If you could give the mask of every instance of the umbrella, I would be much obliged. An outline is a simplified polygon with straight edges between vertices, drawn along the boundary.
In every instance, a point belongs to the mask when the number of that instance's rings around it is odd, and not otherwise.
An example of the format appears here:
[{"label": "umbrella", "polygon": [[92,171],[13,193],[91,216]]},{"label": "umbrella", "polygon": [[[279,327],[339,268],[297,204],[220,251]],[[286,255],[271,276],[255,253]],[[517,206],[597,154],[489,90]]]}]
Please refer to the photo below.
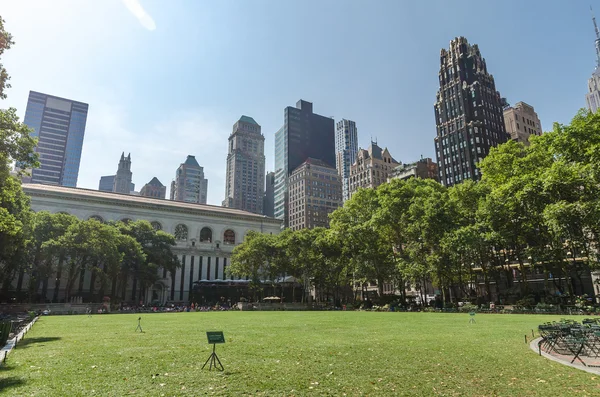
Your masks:
[{"label": "umbrella", "polygon": [[264,298],[265,301],[270,300],[274,300],[278,301],[282,299],[280,297],[272,296],[270,297],[268,297]]}]

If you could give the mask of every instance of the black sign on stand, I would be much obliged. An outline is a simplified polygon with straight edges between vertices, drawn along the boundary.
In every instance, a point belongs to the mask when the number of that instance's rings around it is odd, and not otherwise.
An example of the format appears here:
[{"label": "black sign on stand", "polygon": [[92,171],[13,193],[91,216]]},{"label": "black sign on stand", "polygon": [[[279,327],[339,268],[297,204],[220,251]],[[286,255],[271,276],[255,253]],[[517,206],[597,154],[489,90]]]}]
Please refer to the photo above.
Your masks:
[{"label": "black sign on stand", "polygon": [[210,361],[209,370],[212,370],[213,367],[218,370],[223,371],[224,368],[219,359],[215,351],[216,345],[218,343],[225,343],[224,335],[222,331],[208,331],[207,334],[208,343],[213,345],[213,349],[212,353],[203,365],[202,370]]}]

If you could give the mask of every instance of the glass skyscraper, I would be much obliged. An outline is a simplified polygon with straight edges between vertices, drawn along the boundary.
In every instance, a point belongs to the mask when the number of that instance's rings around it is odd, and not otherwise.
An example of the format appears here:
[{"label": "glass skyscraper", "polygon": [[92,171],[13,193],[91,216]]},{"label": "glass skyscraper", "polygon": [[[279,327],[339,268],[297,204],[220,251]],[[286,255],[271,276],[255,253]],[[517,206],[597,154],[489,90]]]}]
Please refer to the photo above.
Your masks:
[{"label": "glass skyscraper", "polygon": [[335,147],[336,155],[336,167],[340,176],[342,177],[343,199],[344,202],[350,198],[349,189],[350,167],[355,162],[358,151],[358,143],[357,130],[355,122],[350,120],[342,119],[336,125]]},{"label": "glass skyscraper", "polygon": [[288,210],[288,176],[309,158],[318,159],[332,167],[336,165],[335,156],[334,119],[313,113],[313,104],[300,99],[294,107],[286,107],[284,113],[284,125],[275,135],[275,205],[274,214],[276,218],[283,220],[283,227],[289,227]]},{"label": "glass skyscraper", "polygon": [[38,138],[38,144],[35,150],[39,155],[40,167],[32,170],[31,182],[76,187],[77,182],[88,110],[88,104],[83,103],[37,92],[30,91],[28,102],[24,119],[24,123],[34,130],[31,135]]}]

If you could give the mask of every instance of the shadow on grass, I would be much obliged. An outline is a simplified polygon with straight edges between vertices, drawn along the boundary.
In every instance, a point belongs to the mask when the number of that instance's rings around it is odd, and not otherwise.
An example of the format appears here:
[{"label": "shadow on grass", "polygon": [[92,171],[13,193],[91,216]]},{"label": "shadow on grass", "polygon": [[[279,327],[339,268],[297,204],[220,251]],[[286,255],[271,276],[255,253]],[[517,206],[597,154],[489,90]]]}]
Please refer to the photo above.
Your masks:
[{"label": "shadow on grass", "polygon": [[0,378],[0,392],[4,391],[10,388],[17,387],[22,385],[26,382],[23,379],[15,377],[9,377],[5,378]]},{"label": "shadow on grass", "polygon": [[38,337],[30,338],[26,337],[22,340],[18,342],[16,349],[19,349],[26,348],[33,344],[39,343],[43,343],[56,341],[62,339],[59,337]]}]

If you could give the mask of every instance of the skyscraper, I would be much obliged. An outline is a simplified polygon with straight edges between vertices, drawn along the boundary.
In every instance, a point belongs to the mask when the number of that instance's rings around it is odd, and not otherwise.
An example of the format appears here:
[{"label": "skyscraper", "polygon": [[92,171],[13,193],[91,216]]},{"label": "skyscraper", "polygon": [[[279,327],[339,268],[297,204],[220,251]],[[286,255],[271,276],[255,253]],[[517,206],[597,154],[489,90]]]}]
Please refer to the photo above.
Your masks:
[{"label": "skyscraper", "polygon": [[305,228],[326,227],[330,226],[328,215],[343,205],[342,194],[342,183],[340,175],[336,169],[320,160],[309,158],[292,172],[289,178],[289,226],[293,231]]},{"label": "skyscraper", "polygon": [[496,89],[493,76],[488,73],[485,60],[482,56],[477,45],[470,45],[463,36],[451,41],[449,50],[441,49],[439,80],[440,84],[434,108],[435,112],[437,131],[435,145],[441,183],[448,187],[467,179],[479,180],[481,175],[475,165],[488,154],[491,147],[505,142],[510,138],[505,130],[502,101],[499,93]]},{"label": "skyscraper", "polygon": [[275,178],[275,172],[267,172],[265,180],[266,182],[265,187],[265,191],[263,207],[263,214],[270,217],[274,217],[274,200]]},{"label": "skyscraper", "polygon": [[204,177],[203,167],[199,165],[194,156],[188,154],[186,161],[180,165],[176,172],[176,178],[171,184],[170,199],[173,200],[193,203],[206,204],[207,200],[207,189],[208,181]]},{"label": "skyscraper", "polygon": [[105,176],[101,176],[98,189],[100,191],[104,191],[111,192],[113,191],[115,175],[109,175]]},{"label": "skyscraper", "polygon": [[342,179],[343,197],[343,201],[349,200],[349,189],[350,167],[356,161],[356,157],[358,150],[358,143],[357,130],[355,122],[350,120],[342,119],[336,125],[335,141],[336,163],[336,167]]},{"label": "skyscraper", "polygon": [[600,33],[594,16],[592,16],[595,32],[596,37],[595,41],[595,45],[597,60],[596,67],[591,77],[588,81],[588,92],[586,95],[586,100],[589,110],[594,113],[597,111],[600,106]]},{"label": "skyscraper", "polygon": [[131,190],[130,189],[132,179],[131,164],[131,157],[129,153],[127,157],[125,157],[123,152],[119,162],[117,172],[114,179],[113,192],[126,194],[130,194]]},{"label": "skyscraper", "polygon": [[530,135],[542,135],[542,129],[540,121],[537,114],[532,106],[522,102],[518,102],[513,106],[505,107],[503,114],[506,129],[512,140],[528,145]]},{"label": "skyscraper", "polygon": [[154,176],[151,181],[144,185],[140,191],[140,196],[151,197],[165,199],[166,193],[166,187]]},{"label": "skyscraper", "polygon": [[[113,192],[114,186],[114,182],[116,175],[108,175],[106,176],[101,176],[100,180],[99,181],[99,185],[98,190],[101,191]],[[130,187],[130,192],[133,192],[135,189],[135,184],[131,182]]]},{"label": "skyscraper", "polygon": [[261,128],[252,117],[243,116],[234,124],[232,133],[229,138],[227,162],[225,199],[222,204],[225,207],[235,208],[259,214],[263,214],[264,180],[265,167],[264,144],[264,137],[261,132]]},{"label": "skyscraper", "polygon": [[88,110],[88,104],[62,98],[33,91],[30,91],[24,119],[24,123],[34,130],[31,135],[38,138],[38,143],[35,150],[39,155],[40,167],[32,170],[31,182],[76,187],[78,175]]},{"label": "skyscraper", "polygon": [[309,158],[318,159],[335,168],[335,153],[334,122],[332,118],[326,117],[313,113],[313,107],[312,103],[299,99],[295,107],[286,107],[284,111],[284,125],[275,135],[275,196],[274,213],[275,217],[283,221],[282,227],[287,227],[289,222],[288,211],[288,177],[297,167]]}]

